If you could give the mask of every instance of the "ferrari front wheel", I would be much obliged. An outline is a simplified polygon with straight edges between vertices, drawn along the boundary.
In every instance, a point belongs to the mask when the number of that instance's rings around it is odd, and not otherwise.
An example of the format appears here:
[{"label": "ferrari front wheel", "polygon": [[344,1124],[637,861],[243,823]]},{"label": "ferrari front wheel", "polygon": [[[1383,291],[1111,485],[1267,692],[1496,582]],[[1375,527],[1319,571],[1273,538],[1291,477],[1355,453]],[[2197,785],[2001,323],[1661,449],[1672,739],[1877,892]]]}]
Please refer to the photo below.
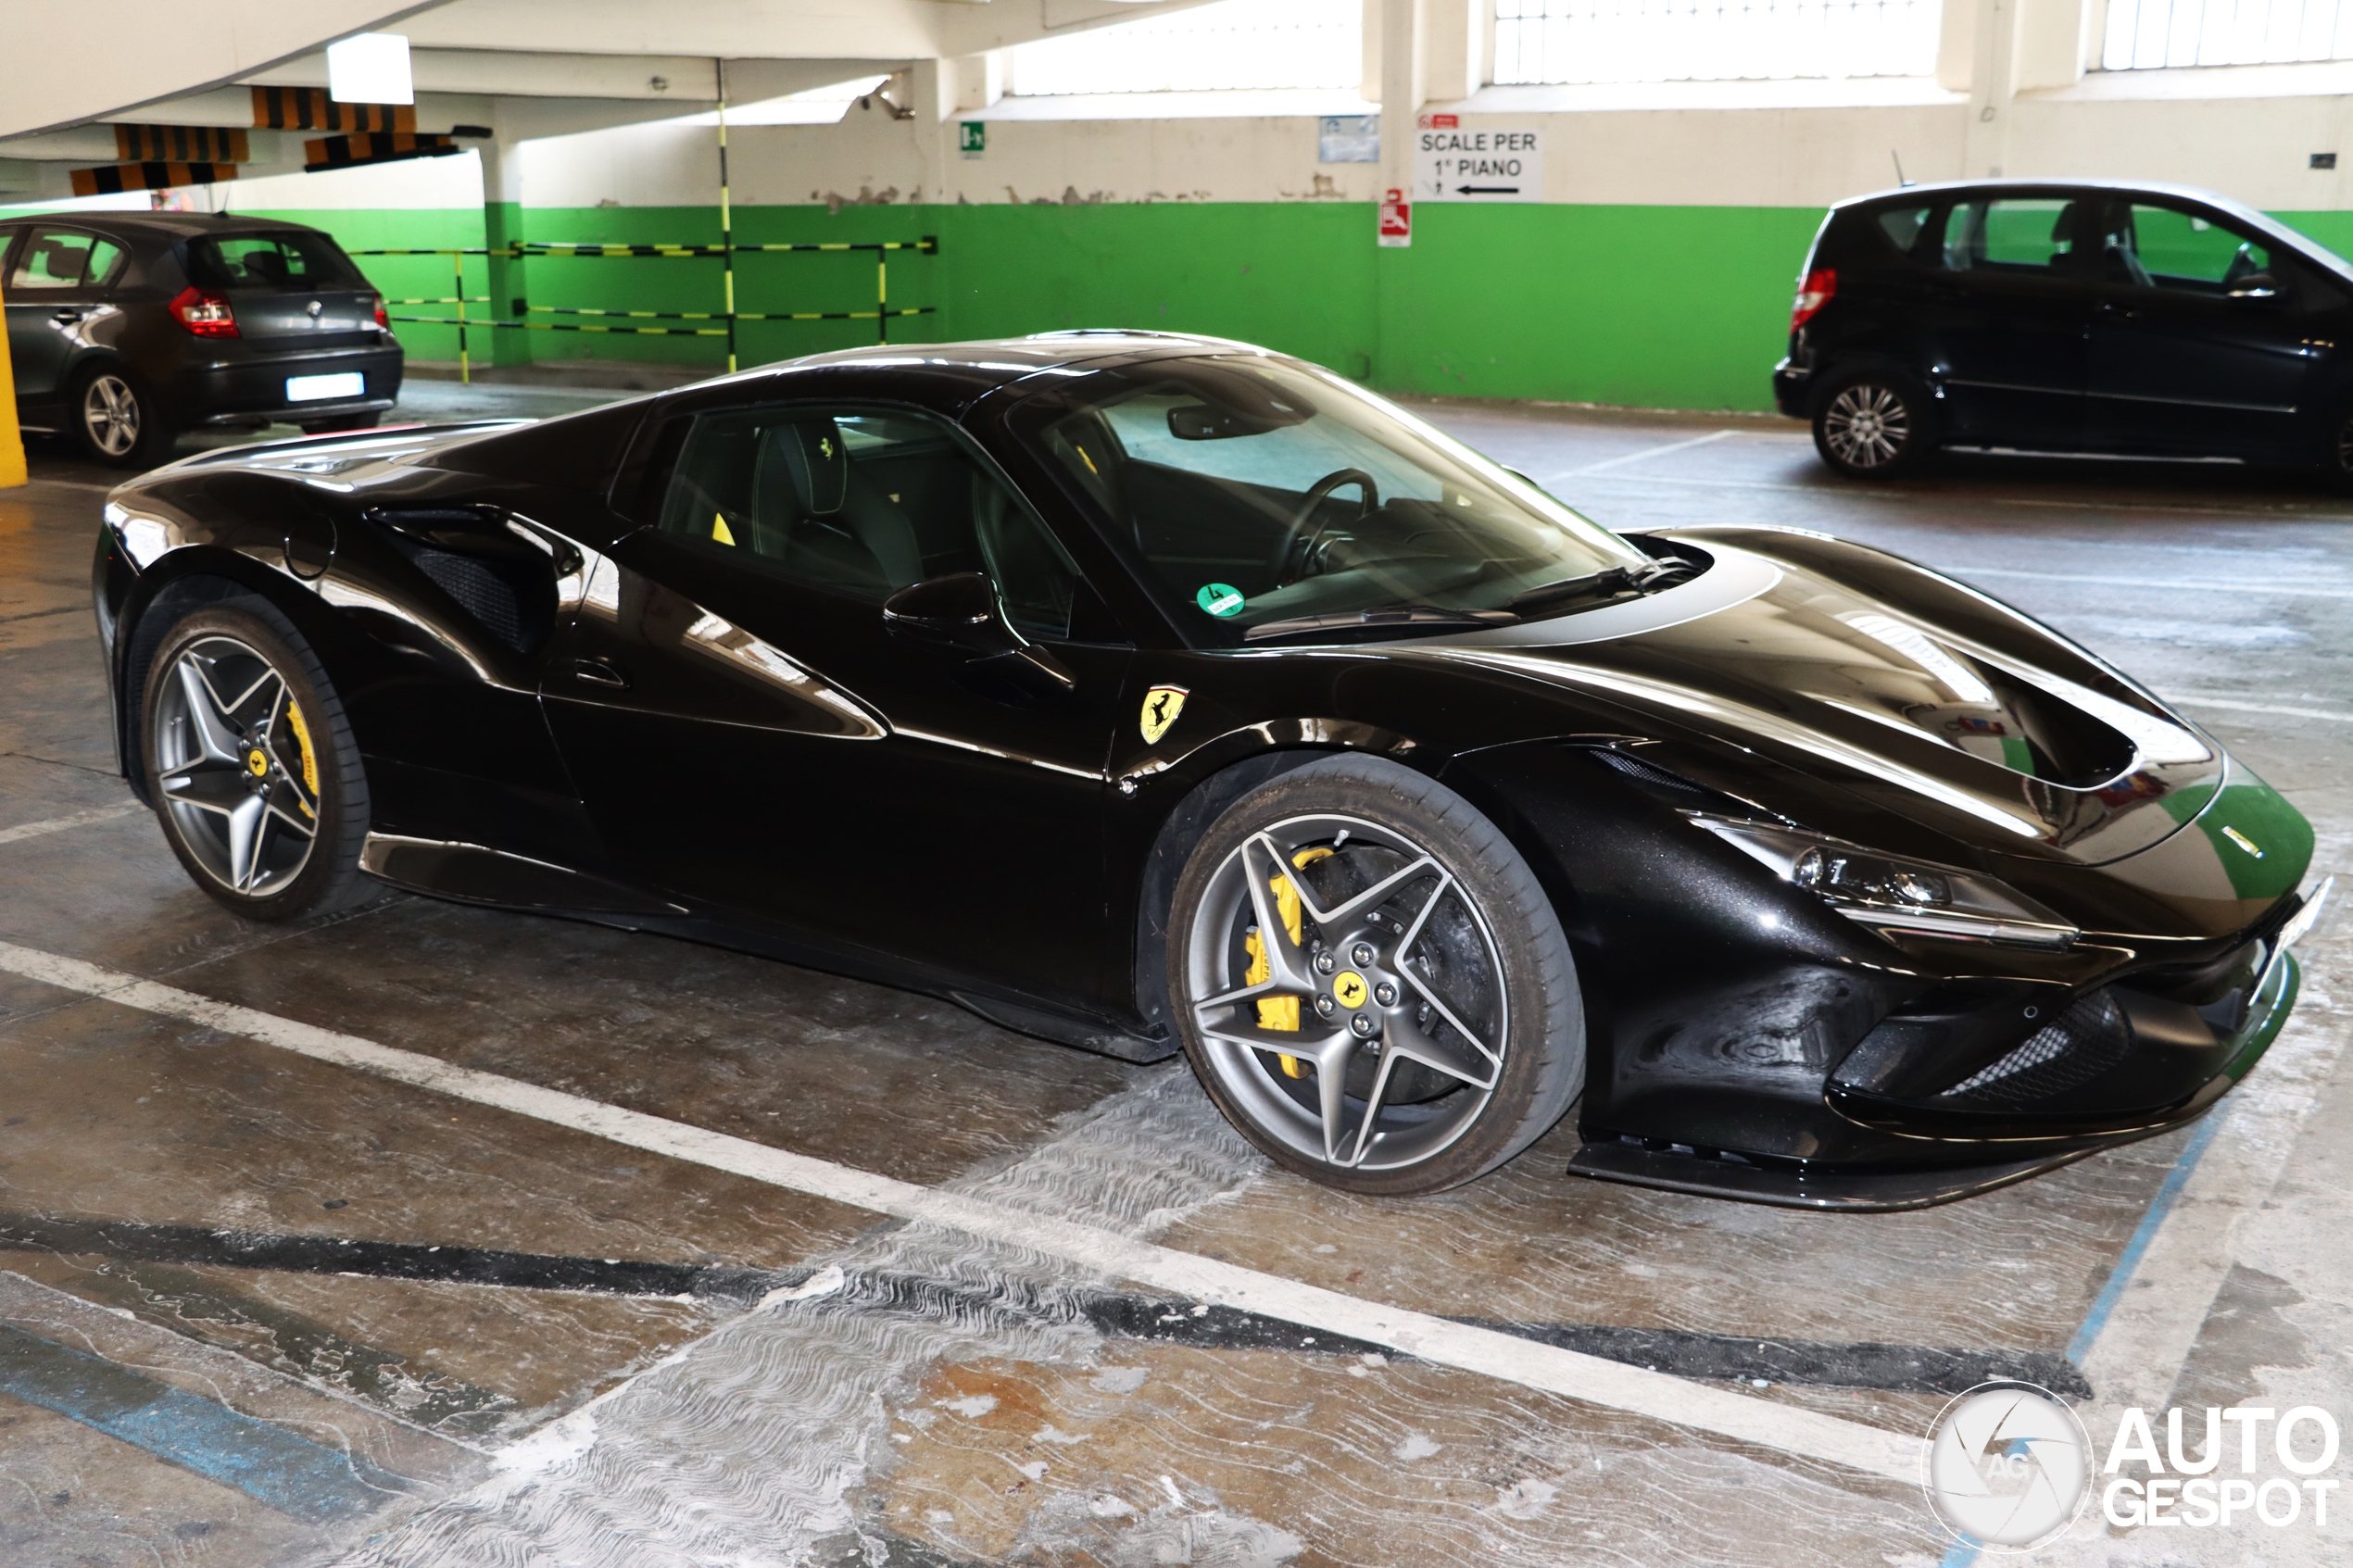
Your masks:
[{"label": "ferrari front wheel", "polygon": [[370,816],[365,774],[340,703],[312,651],[296,630],[264,601],[251,600],[207,607],[191,613],[165,633],[146,671],[142,713],[149,792],[170,844],[195,883],[219,902],[249,919],[280,920],[335,908],[365,889],[357,867]]},{"label": "ferrari front wheel", "polygon": [[1175,1010],[1189,1060],[1213,1099],[1241,1134],[1279,1164],[1327,1185],[1370,1195],[1442,1191],[1494,1170],[1550,1129],[1577,1099],[1584,1079],[1583,1012],[1573,961],[1552,906],[1524,859],[1494,825],[1451,788],[1377,758],[1338,757],[1309,763],[1246,794],[1214,822],[1191,853],[1176,887],[1170,928]]}]

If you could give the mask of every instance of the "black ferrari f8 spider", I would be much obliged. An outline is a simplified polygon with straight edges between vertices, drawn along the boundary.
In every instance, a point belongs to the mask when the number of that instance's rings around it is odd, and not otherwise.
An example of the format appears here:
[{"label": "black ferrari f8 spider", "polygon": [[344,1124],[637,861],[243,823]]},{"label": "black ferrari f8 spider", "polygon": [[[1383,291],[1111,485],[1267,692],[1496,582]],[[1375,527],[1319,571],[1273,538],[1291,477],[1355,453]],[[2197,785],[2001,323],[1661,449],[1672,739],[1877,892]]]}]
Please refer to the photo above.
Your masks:
[{"label": "black ferrari f8 spider", "polygon": [[940,994],[1015,1030],[1143,1062],[1183,1051],[1222,1112],[1276,1162],[1359,1193],[1431,1192],[1492,1171],[1575,1110],[1579,1173],[1819,1208],[1901,1208],[1971,1194],[2197,1117],[2251,1069],[2294,1004],[2312,836],[2304,818],[2195,725],[2088,653],[1983,594],[1903,559],[1807,532],[1733,525],[1616,534],[1404,411],[1314,366],[1220,339],[1091,332],[819,356],[554,420],[408,428],[192,457],[113,493],[94,568],[122,766],[196,884],[242,915],[282,920],[350,899],[373,884],[698,939]]}]

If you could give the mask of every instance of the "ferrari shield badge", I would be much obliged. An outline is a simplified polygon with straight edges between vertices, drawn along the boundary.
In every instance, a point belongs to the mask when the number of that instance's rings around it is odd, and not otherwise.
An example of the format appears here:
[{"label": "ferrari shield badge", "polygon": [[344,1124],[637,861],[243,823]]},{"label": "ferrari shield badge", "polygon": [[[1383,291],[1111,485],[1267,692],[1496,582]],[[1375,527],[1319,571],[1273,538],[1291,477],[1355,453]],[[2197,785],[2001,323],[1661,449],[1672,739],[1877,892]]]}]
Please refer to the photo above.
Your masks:
[{"label": "ferrari shield badge", "polygon": [[1156,744],[1176,721],[1186,701],[1188,691],[1182,687],[1161,685],[1151,688],[1144,697],[1140,718],[1140,731],[1146,745]]}]

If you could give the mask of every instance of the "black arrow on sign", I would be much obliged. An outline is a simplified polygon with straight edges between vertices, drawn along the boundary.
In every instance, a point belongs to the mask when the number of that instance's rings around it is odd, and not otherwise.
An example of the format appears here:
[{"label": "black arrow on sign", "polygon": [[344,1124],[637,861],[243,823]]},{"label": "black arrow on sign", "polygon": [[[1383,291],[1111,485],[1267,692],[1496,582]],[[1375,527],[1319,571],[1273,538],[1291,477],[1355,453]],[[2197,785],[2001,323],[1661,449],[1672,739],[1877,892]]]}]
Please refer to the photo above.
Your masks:
[{"label": "black arrow on sign", "polygon": [[1464,185],[1457,187],[1457,194],[1518,194],[1520,188],[1516,186],[1505,187],[1481,187]]}]

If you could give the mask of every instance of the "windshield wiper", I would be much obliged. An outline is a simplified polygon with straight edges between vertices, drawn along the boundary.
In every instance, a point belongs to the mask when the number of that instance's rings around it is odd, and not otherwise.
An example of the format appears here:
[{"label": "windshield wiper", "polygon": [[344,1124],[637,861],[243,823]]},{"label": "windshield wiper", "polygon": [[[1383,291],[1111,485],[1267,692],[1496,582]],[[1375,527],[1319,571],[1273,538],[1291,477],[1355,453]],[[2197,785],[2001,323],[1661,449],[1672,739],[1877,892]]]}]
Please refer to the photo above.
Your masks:
[{"label": "windshield wiper", "polygon": [[1515,594],[1504,601],[1504,609],[1520,616],[1530,609],[1586,598],[1608,598],[1629,594],[1646,594],[1669,585],[1692,571],[1690,563],[1677,559],[1657,559],[1637,567],[1612,567],[1596,572],[1543,584]]},{"label": "windshield wiper", "polygon": [[1278,638],[1313,634],[1329,637],[1336,633],[1369,637],[1389,633],[1483,628],[1510,622],[1515,617],[1504,611],[1448,610],[1432,607],[1400,607],[1306,616],[1267,622],[1249,629],[1243,635],[1246,643],[1261,643]]}]

